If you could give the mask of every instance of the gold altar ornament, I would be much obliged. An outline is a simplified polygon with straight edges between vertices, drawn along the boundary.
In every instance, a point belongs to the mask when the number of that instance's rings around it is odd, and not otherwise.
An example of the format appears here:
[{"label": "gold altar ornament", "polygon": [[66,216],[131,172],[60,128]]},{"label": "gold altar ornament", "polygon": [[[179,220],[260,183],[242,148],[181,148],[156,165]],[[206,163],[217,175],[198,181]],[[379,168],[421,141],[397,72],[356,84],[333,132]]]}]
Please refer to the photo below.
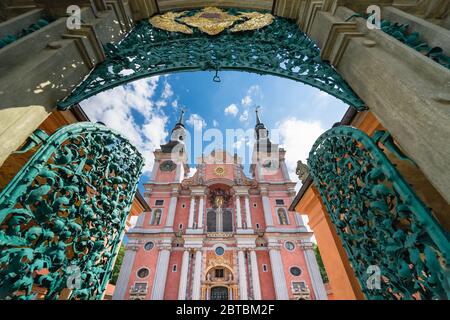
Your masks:
[{"label": "gold altar ornament", "polygon": [[[237,32],[255,30],[259,29],[271,24],[274,18],[270,13],[248,12],[241,12],[236,15],[233,15],[219,8],[213,7],[207,7],[191,16],[187,16],[188,11],[178,12],[168,12],[161,15],[156,15],[148,20],[154,27],[171,32],[179,32],[187,34],[193,34],[193,29],[189,27],[197,28],[201,31],[212,36],[219,34],[230,27],[230,32]],[[243,21],[242,23],[234,24],[239,21]]]}]

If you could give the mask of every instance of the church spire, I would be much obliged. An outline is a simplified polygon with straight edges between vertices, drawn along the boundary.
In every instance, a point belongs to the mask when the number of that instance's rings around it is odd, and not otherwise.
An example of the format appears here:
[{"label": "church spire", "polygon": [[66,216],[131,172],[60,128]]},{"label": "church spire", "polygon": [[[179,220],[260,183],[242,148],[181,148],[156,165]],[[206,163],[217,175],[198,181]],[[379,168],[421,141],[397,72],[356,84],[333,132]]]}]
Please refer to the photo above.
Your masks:
[{"label": "church spire", "polygon": [[178,145],[180,144],[184,144],[184,142],[186,135],[186,130],[184,124],[184,117],[185,111],[186,110],[182,109],[180,115],[178,122],[177,122],[172,130],[170,140],[165,144],[161,145],[161,149],[163,153],[167,153],[172,152],[173,148]]},{"label": "church spire", "polygon": [[179,125],[184,127],[184,118],[185,110],[183,109],[182,108],[179,119],[176,125]]},{"label": "church spire", "polygon": [[259,115],[259,111],[260,107],[259,106],[255,108],[256,118],[255,132],[256,142],[256,147],[257,151],[264,150],[266,150],[266,152],[270,150],[271,143],[269,137],[269,132],[265,126],[261,121]]},{"label": "church spire", "polygon": [[257,138],[258,141],[260,138],[261,131],[267,131],[267,130],[264,125],[261,121],[259,116],[259,112],[260,106],[257,106],[255,109],[256,117],[256,121],[255,130]]},{"label": "church spire", "polygon": [[259,116],[259,112],[260,106],[257,106],[255,109],[256,117],[257,125],[260,124],[261,124],[261,122]]}]

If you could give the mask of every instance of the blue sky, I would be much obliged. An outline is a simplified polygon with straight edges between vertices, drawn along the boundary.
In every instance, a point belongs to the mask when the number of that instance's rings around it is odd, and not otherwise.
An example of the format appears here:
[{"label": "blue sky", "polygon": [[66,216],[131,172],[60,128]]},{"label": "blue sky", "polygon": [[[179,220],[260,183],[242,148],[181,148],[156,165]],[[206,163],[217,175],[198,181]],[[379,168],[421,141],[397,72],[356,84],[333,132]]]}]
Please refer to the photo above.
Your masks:
[{"label": "blue sky", "polygon": [[[315,88],[290,80],[272,76],[263,76],[250,73],[229,71],[219,73],[221,83],[212,82],[214,72],[194,72],[178,73],[139,80],[107,91],[90,98],[80,104],[92,121],[101,121],[125,135],[142,153],[146,159],[145,171],[140,183],[147,181],[153,162],[153,150],[169,138],[170,131],[178,119],[181,108],[186,110],[186,128],[193,134],[204,133],[207,129],[216,128],[225,134],[226,129],[252,129],[255,124],[255,107],[259,105],[262,120],[268,129],[278,137],[278,142],[286,148],[286,163],[291,176],[296,182],[295,169],[297,160],[305,161],[312,145],[319,135],[341,119],[348,107],[339,100]],[[251,141],[234,141],[235,148],[251,148]],[[201,150],[191,150],[190,161],[193,168],[194,156],[200,156]],[[248,163],[244,163],[247,170]]]}]

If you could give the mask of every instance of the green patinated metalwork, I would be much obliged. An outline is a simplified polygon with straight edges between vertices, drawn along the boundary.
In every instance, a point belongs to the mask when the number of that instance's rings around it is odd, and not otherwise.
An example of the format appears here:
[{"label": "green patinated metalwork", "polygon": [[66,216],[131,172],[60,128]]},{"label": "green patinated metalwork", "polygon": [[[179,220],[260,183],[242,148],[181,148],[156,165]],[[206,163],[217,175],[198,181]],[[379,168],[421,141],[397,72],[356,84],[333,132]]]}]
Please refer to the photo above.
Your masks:
[{"label": "green patinated metalwork", "polygon": [[[63,101],[58,104],[60,109],[66,109],[82,100],[108,89],[145,77],[173,72],[207,70],[217,71],[224,70],[238,70],[264,74],[276,75],[305,83],[331,94],[359,110],[365,109],[364,104],[331,65],[321,60],[319,48],[303,33],[293,21],[277,17],[272,24],[259,30],[234,33],[226,30],[218,36],[210,36],[195,29],[192,35],[165,31],[156,28],[146,21],[141,21],[118,45],[110,44],[105,45],[106,60],[97,66],[87,78]],[[195,14],[195,10],[189,14]]]},{"label": "green patinated metalwork", "polygon": [[[310,152],[308,162],[314,182],[320,193],[324,204],[348,255],[352,267],[361,285],[363,291],[368,299],[450,299],[450,249],[449,234],[442,229],[429,210],[421,201],[388,159],[380,147],[368,136],[360,130],[350,127],[341,126],[332,129],[323,134],[317,141]],[[381,273],[381,289],[369,286],[371,274],[368,270],[368,266],[379,266]]]},{"label": "green patinated metalwork", "polygon": [[26,28],[22,29],[17,35],[12,35],[14,34],[7,35],[2,38],[0,38],[0,49],[20,39],[25,36],[34,32],[48,25],[50,20],[46,19],[39,19],[37,22],[32,24]]},{"label": "green patinated metalwork", "polygon": [[[381,30],[386,33],[408,46],[419,52],[443,66],[448,69],[450,69],[450,57],[446,55],[441,47],[433,47],[429,46],[427,42],[423,40],[419,32],[413,31],[410,30],[410,26],[407,24],[402,24],[389,21],[384,19],[385,20],[381,20]],[[351,16],[345,21],[348,21],[355,17],[360,17],[366,19],[368,19],[373,15],[369,14],[355,14]]]},{"label": "green patinated metalwork", "polygon": [[118,249],[143,165],[143,158],[139,153],[126,139],[102,125],[87,122],[70,125],[62,128],[46,139],[28,162],[0,194],[0,299],[36,299],[36,292],[44,293],[45,299],[100,299],[111,275],[113,261]]}]

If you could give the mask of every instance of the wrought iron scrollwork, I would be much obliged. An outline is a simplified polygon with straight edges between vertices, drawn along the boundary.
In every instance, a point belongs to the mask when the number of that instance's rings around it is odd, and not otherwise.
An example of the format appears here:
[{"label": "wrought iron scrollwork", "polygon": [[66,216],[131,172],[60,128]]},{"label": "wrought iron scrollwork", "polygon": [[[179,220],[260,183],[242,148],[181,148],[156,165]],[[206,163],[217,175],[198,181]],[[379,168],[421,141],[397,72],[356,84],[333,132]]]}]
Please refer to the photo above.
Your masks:
[{"label": "wrought iron scrollwork", "polygon": [[[425,206],[391,163],[383,152],[369,136],[357,129],[349,127],[336,127],[326,132],[317,140],[310,153],[308,162],[314,182],[320,193],[321,197],[347,253],[354,271],[367,298],[372,299],[450,299],[450,245],[448,233],[443,230],[433,216],[431,211]],[[380,288],[369,285],[371,275],[367,272],[375,265],[381,271]]]},{"label": "wrought iron scrollwork", "polygon": [[117,251],[136,189],[143,164],[143,157],[126,139],[102,125],[87,122],[70,125],[62,128],[46,139],[43,144],[0,195],[0,299],[33,299],[37,298],[54,299],[100,299],[111,275],[113,261]]},{"label": "wrought iron scrollwork", "polygon": [[250,31],[234,32],[227,30],[216,36],[210,36],[196,29],[190,34],[161,30],[154,27],[147,21],[141,21],[119,45],[109,44],[105,46],[106,60],[97,66],[85,80],[64,100],[59,103],[59,109],[66,109],[82,100],[108,89],[145,77],[173,72],[207,70],[215,71],[226,70],[236,70],[280,76],[305,83],[324,91],[361,110],[365,108],[364,104],[331,65],[321,60],[319,48],[303,33],[293,21],[277,17],[272,24],[262,29]]}]

